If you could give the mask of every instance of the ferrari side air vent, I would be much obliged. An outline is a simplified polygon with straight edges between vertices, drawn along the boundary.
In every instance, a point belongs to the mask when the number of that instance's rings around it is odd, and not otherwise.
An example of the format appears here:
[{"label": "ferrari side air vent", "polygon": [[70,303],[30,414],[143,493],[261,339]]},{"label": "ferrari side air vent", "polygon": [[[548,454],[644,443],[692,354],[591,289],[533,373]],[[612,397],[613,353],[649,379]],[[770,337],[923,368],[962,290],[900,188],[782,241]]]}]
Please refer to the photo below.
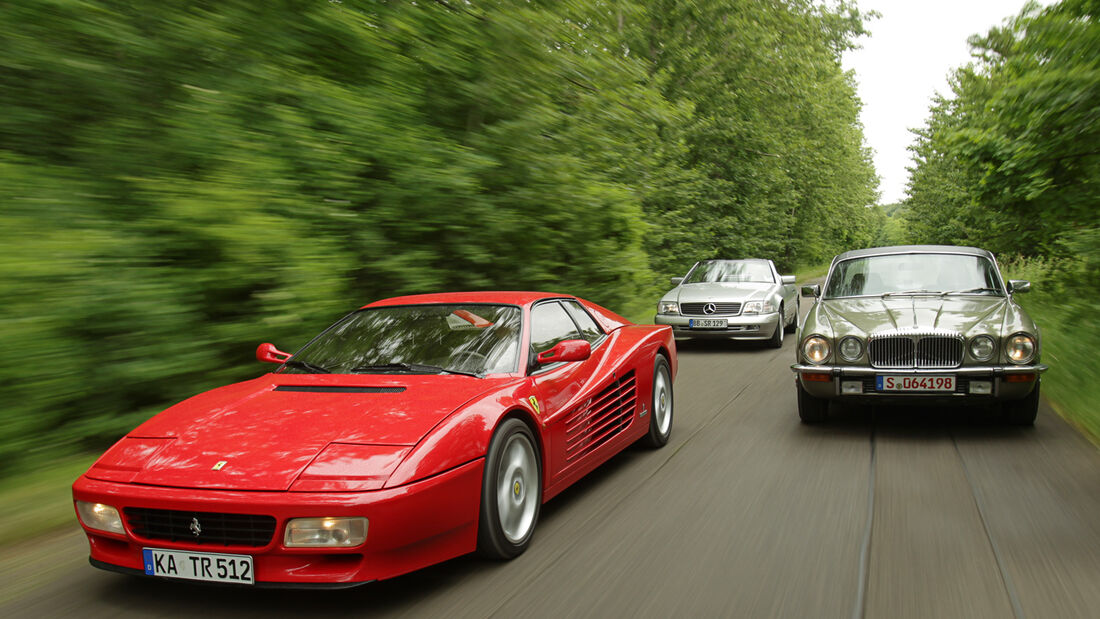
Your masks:
[{"label": "ferrari side air vent", "polygon": [[625,429],[630,423],[636,407],[637,391],[634,371],[631,371],[613,382],[586,403],[566,420],[566,461],[572,462],[597,448]]},{"label": "ferrari side air vent", "polygon": [[341,386],[291,385],[279,385],[274,388],[274,391],[301,392],[320,393],[401,393],[405,391],[406,387],[365,387]]}]

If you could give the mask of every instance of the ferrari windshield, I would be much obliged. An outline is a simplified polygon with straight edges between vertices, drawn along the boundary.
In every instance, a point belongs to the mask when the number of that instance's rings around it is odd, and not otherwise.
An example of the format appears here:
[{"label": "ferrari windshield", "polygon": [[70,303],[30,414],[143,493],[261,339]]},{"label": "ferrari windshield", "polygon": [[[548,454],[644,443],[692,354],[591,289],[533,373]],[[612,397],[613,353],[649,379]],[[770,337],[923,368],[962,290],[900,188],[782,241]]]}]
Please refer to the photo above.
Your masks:
[{"label": "ferrari windshield", "polygon": [[364,373],[377,374],[400,373],[451,373],[479,375],[517,371],[522,312],[516,306],[468,304],[423,304],[364,309],[347,316],[310,342],[286,363],[283,372],[312,373]]},{"label": "ferrari windshield", "polygon": [[698,263],[685,278],[682,284],[689,284],[715,282],[746,282],[775,283],[769,264],[765,261],[745,260],[712,260]]},{"label": "ferrari windshield", "polygon": [[838,263],[830,274],[823,297],[827,299],[844,297],[908,295],[1004,295],[1003,286],[995,265],[985,257],[976,255],[927,253],[923,254],[895,254],[855,258]]}]

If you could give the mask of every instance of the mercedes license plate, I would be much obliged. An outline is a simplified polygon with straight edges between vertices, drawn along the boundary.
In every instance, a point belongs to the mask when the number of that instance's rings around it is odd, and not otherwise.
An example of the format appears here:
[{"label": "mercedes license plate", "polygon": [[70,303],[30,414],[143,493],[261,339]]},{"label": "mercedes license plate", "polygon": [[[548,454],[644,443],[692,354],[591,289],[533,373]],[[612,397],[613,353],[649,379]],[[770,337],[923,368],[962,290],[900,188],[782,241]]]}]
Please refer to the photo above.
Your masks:
[{"label": "mercedes license plate", "polygon": [[247,584],[254,584],[253,557],[246,555],[240,555],[181,551],[151,548],[143,548],[144,574],[163,577],[224,583]]},{"label": "mercedes license plate", "polygon": [[876,377],[878,391],[911,392],[954,392],[956,386],[954,375],[932,375],[902,376],[880,375]]},{"label": "mercedes license plate", "polygon": [[689,328],[698,329],[727,329],[727,319],[689,319]]}]

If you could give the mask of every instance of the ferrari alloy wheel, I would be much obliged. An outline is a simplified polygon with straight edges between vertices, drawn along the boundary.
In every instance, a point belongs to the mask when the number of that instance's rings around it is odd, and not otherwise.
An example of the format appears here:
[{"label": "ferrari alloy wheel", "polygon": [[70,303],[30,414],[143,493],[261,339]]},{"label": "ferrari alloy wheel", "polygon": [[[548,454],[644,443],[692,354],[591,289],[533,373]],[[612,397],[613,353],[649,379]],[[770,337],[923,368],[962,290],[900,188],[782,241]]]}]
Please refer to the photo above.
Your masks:
[{"label": "ferrari alloy wheel", "polygon": [[799,416],[802,422],[808,424],[821,422],[826,420],[828,413],[828,400],[812,396],[803,389],[801,385],[795,385],[798,392],[798,410]]},{"label": "ferrari alloy wheel", "polygon": [[667,359],[662,355],[657,355],[655,360],[652,395],[651,401],[652,411],[650,418],[649,431],[645,441],[648,446],[658,448],[666,445],[670,437],[673,415],[673,389],[670,369]]},{"label": "ferrari alloy wheel", "polygon": [[1025,426],[1030,426],[1034,425],[1037,415],[1039,403],[1040,389],[1040,383],[1037,382],[1031,393],[1019,400],[1006,402],[1002,405],[1002,409],[1007,422],[1012,425]]},{"label": "ferrari alloy wheel", "polygon": [[506,420],[497,428],[490,443],[484,473],[478,535],[478,550],[483,555],[499,559],[509,559],[521,554],[529,545],[537,520],[541,503],[542,490],[540,461],[534,438],[528,426],[519,419],[512,418]]}]

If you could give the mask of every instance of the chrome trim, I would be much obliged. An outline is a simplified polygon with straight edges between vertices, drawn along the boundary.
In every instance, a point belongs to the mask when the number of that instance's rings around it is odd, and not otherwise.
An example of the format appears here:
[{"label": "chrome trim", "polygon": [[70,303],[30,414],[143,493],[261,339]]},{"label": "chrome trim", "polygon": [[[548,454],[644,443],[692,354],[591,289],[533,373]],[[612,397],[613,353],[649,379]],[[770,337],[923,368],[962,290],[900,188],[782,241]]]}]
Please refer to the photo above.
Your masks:
[{"label": "chrome trim", "polygon": [[867,355],[870,363],[874,368],[890,369],[931,368],[938,369],[950,369],[960,367],[966,351],[965,340],[961,333],[940,329],[891,329],[870,334],[867,343]]},{"label": "chrome trim", "polygon": [[853,367],[819,366],[803,364],[792,364],[790,367],[793,372],[810,372],[815,373],[828,372],[835,376],[897,375],[941,375],[947,373],[959,375],[991,375],[998,377],[1008,374],[1038,374],[1046,371],[1049,366],[1042,364],[1031,366],[977,366],[969,367],[928,369],[924,368],[902,369],[885,369],[866,367]]}]

